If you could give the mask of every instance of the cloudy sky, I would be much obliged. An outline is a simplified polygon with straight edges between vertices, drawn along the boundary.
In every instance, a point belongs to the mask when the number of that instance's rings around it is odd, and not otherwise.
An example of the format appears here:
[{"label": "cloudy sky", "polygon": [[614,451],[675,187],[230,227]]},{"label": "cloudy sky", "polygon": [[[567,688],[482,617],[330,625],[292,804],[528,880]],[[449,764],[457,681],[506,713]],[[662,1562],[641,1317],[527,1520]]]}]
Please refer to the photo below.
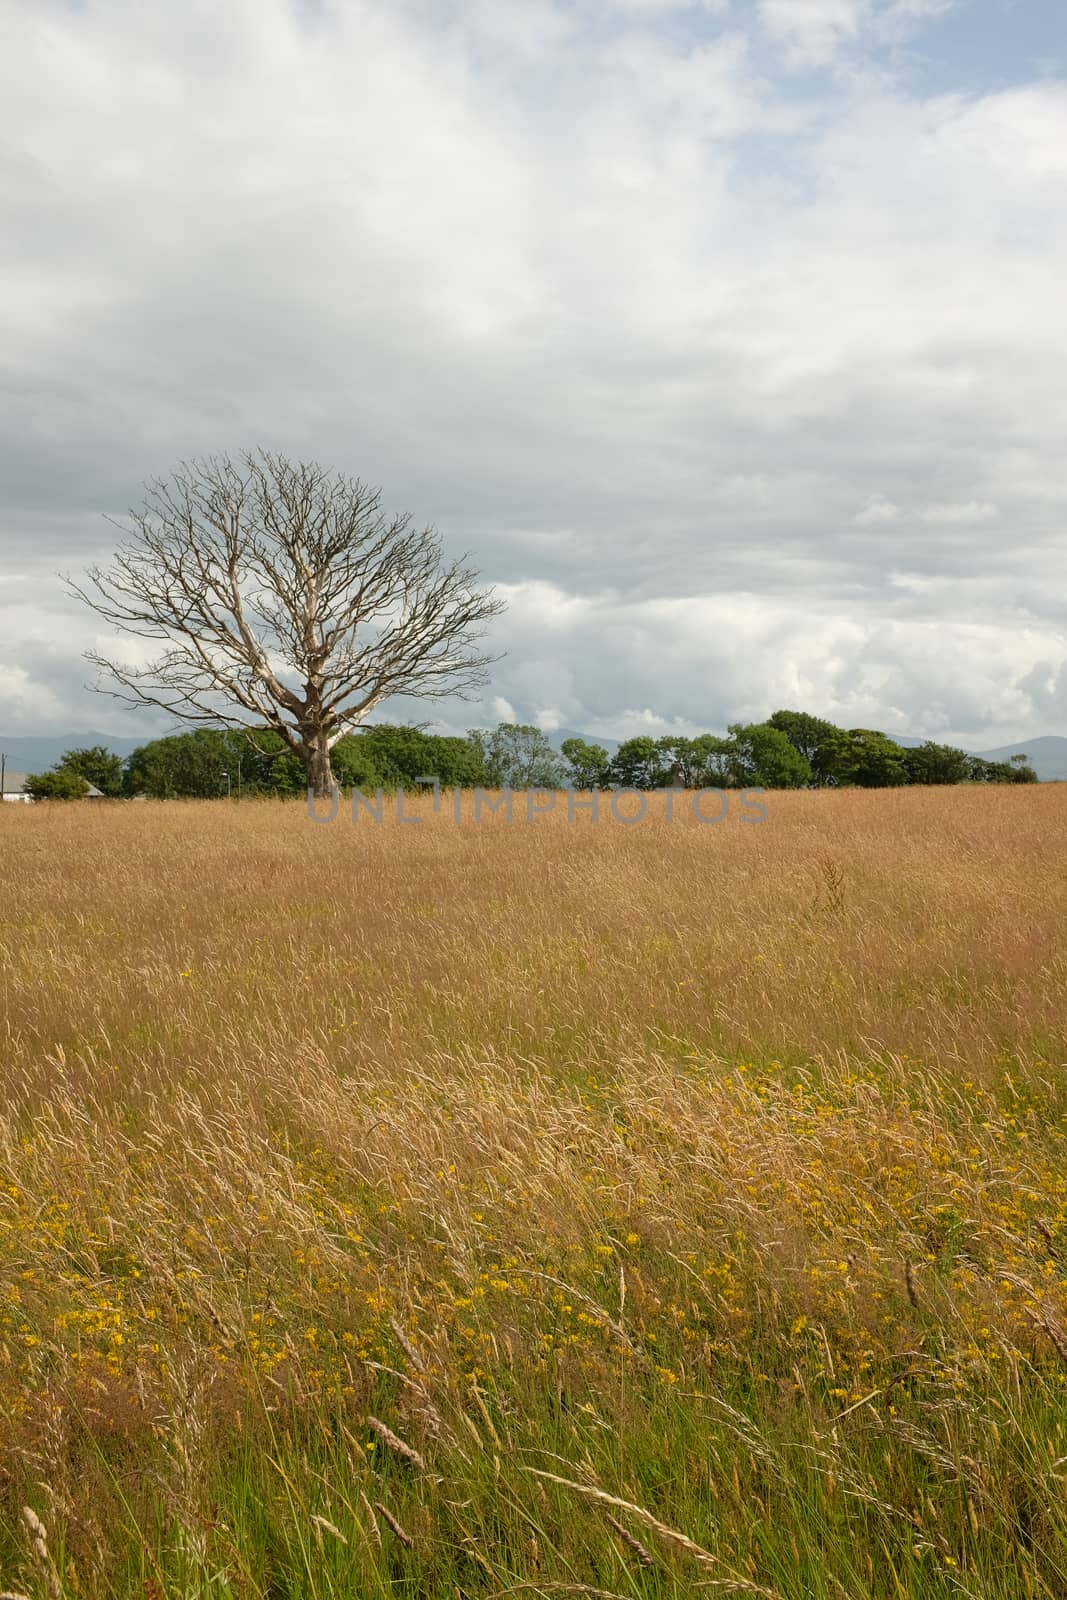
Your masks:
[{"label": "cloudy sky", "polygon": [[0,0],[0,729],[7,734],[148,726],[87,690],[81,651],[102,639],[55,576],[107,556],[115,537],[105,518],[138,501],[142,481],[186,457],[264,443],[380,483],[388,506],[433,523],[509,597],[492,687],[481,704],[445,710],[459,728],[507,715],[606,734],[723,726],[794,704],[842,721],[986,746],[1067,727],[1067,5],[1048,0]]}]

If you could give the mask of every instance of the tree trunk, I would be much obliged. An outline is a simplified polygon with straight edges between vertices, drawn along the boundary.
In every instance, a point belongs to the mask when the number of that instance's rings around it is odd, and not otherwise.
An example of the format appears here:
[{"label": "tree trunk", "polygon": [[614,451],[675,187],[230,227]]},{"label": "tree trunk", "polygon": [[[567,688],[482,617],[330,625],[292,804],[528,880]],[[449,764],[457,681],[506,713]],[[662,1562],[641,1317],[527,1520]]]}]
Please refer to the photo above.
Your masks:
[{"label": "tree trunk", "polygon": [[332,770],[329,746],[325,732],[315,731],[305,736],[302,752],[307,774],[308,785],[315,799],[331,799],[336,791],[336,783]]}]

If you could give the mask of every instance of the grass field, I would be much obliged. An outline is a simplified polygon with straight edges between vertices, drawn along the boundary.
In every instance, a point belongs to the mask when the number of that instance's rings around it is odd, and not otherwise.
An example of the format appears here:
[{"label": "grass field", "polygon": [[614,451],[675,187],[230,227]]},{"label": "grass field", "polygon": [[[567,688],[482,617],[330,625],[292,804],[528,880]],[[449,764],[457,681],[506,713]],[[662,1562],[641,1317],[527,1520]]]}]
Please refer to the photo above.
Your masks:
[{"label": "grass field", "polygon": [[410,800],[423,825],[311,824],[299,803],[0,806],[0,1588],[37,1597],[612,1596],[1055,1597],[1067,1583],[1067,787],[770,794],[765,824],[669,822],[463,821]]}]

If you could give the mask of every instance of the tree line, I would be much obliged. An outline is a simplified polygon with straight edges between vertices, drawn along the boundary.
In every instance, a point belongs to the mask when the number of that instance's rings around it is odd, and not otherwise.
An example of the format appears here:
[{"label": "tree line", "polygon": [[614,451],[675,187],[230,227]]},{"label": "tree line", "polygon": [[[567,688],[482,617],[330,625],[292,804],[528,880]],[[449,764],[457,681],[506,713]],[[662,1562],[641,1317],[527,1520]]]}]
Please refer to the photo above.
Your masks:
[{"label": "tree line", "polygon": [[[906,748],[878,730],[842,728],[804,712],[779,709],[763,723],[731,725],[726,736],[638,736],[622,742],[614,754],[590,739],[567,738],[557,751],[542,730],[528,724],[502,723],[492,730],[472,729],[465,737],[436,735],[411,726],[375,725],[341,738],[332,751],[333,775],[341,789],[414,789],[425,779],[436,778],[443,788],[579,789],[738,788],[882,787],[974,783],[1034,783],[1038,777],[1022,753],[1005,762],[990,761],[932,741]],[[108,797],[205,798],[304,795],[309,781],[305,761],[275,732],[206,728],[149,740],[124,760],[101,746],[67,752],[50,772],[30,777],[28,791],[37,799],[76,799],[92,784]]]},{"label": "tree line", "polygon": [[1024,755],[997,764],[933,742],[906,749],[876,730],[839,728],[807,713],[782,709],[760,724],[733,724],[726,735],[635,737],[612,754],[592,740],[568,739],[557,753],[540,729],[515,722],[449,739],[411,728],[367,726],[377,706],[400,695],[429,699],[468,695],[485,682],[494,659],[480,644],[505,604],[464,560],[448,560],[436,530],[383,510],[380,491],[355,478],[261,450],[180,464],[168,480],[152,480],[143,503],[118,524],[126,536],[108,569],[95,568],[69,587],[108,627],[159,643],[159,654],[140,665],[90,652],[101,689],[128,703],[163,711],[197,731],[147,743],[123,766],[98,749],[71,752],[52,773],[34,778],[31,793],[74,797],[88,779],[106,794],[189,795],[311,792],[325,798],[337,788],[409,785],[430,774],[446,787],[760,787],[1036,782]]}]

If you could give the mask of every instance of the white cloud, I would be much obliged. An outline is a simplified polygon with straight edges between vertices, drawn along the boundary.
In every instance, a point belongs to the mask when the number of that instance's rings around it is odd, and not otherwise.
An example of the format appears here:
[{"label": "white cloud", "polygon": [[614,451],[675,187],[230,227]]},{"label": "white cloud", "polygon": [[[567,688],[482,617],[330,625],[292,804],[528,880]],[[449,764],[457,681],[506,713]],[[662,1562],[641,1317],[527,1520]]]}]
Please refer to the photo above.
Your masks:
[{"label": "white cloud", "polygon": [[62,700],[51,688],[35,679],[27,669],[14,664],[0,663],[0,699],[6,726],[14,729],[57,726],[63,721],[64,709]]},{"label": "white cloud", "polygon": [[[993,587],[967,620],[946,619],[941,605],[960,605],[954,585],[941,594],[904,583],[892,606],[863,602],[846,609],[825,600],[804,603],[737,592],[635,602],[608,595],[596,597],[582,614],[558,596],[557,614],[570,618],[558,637],[558,651],[573,665],[568,688],[550,713],[559,725],[617,737],[641,733],[724,731],[728,721],[760,719],[781,705],[810,708],[846,726],[875,726],[987,748],[1016,737],[1029,726],[1067,717],[1067,637],[1052,625],[1002,625],[1002,600]],[[547,597],[543,584],[515,589],[506,625],[513,652],[501,666],[506,682],[522,682],[530,656],[536,654]]]},{"label": "white cloud", "polygon": [[943,17],[958,6],[962,0],[759,0],[759,13],[765,33],[785,50],[788,63],[801,67],[821,67],[850,52],[856,57],[858,45],[868,40],[881,45],[900,44],[913,38],[923,27]]},{"label": "white cloud", "polygon": [[895,521],[899,516],[899,508],[891,501],[878,494],[873,494],[868,500],[865,505],[853,520],[858,525],[869,525]]},{"label": "white cloud", "polygon": [[[0,621],[0,664],[25,674],[53,701],[10,700],[3,719],[111,715],[81,695],[86,619],[75,620],[51,574],[99,555],[113,536],[98,516],[136,500],[140,481],[187,455],[263,442],[362,474],[472,557],[513,603],[498,640],[508,651],[479,716],[528,721],[539,709],[592,732],[628,715],[718,725],[787,700],[856,721],[1003,730],[1008,738],[1065,708],[1027,682],[1039,661],[1055,676],[1067,652],[1067,588],[1058,560],[1067,496],[1059,416],[1067,326],[1061,264],[1067,252],[1067,87],[1055,78],[988,93],[931,93],[879,76],[869,54],[890,29],[918,29],[936,7],[840,0],[771,0],[714,18],[680,5],[634,5],[330,0],[315,11],[281,0],[136,4],[134,0],[2,0],[7,49],[0,52],[0,193],[11,236],[0,269],[0,535],[44,619],[32,638],[10,609]],[[871,67],[816,91],[781,74],[780,50]]]},{"label": "white cloud", "polygon": [[673,13],[694,9],[707,13],[721,15],[727,13],[730,7],[730,0],[607,0],[608,5],[621,13],[646,17],[663,17]]},{"label": "white cloud", "polygon": [[910,37],[926,24],[946,16],[961,4],[963,0],[890,0],[890,4],[883,4],[873,17],[875,26],[882,38],[895,39]]},{"label": "white cloud", "polygon": [[972,526],[997,521],[1000,515],[998,506],[987,502],[970,501],[962,504],[952,504],[932,505],[924,509],[921,514],[921,520],[928,525],[955,526]]},{"label": "white cloud", "polygon": [[857,39],[870,10],[869,0],[760,0],[760,15],[764,28],[771,37],[785,44],[797,60],[806,64],[818,65],[833,57],[843,42]]},{"label": "white cloud", "polygon": [[856,525],[865,526],[896,522],[911,515],[927,526],[974,526],[999,521],[1001,509],[994,503],[973,500],[959,503],[930,504],[913,513],[904,511],[892,501],[877,493],[870,497],[853,521]]},{"label": "white cloud", "polygon": [[463,0],[466,24],[480,40],[501,46],[527,60],[540,60],[553,48],[563,45],[575,32],[576,19],[561,6],[546,0]]}]

